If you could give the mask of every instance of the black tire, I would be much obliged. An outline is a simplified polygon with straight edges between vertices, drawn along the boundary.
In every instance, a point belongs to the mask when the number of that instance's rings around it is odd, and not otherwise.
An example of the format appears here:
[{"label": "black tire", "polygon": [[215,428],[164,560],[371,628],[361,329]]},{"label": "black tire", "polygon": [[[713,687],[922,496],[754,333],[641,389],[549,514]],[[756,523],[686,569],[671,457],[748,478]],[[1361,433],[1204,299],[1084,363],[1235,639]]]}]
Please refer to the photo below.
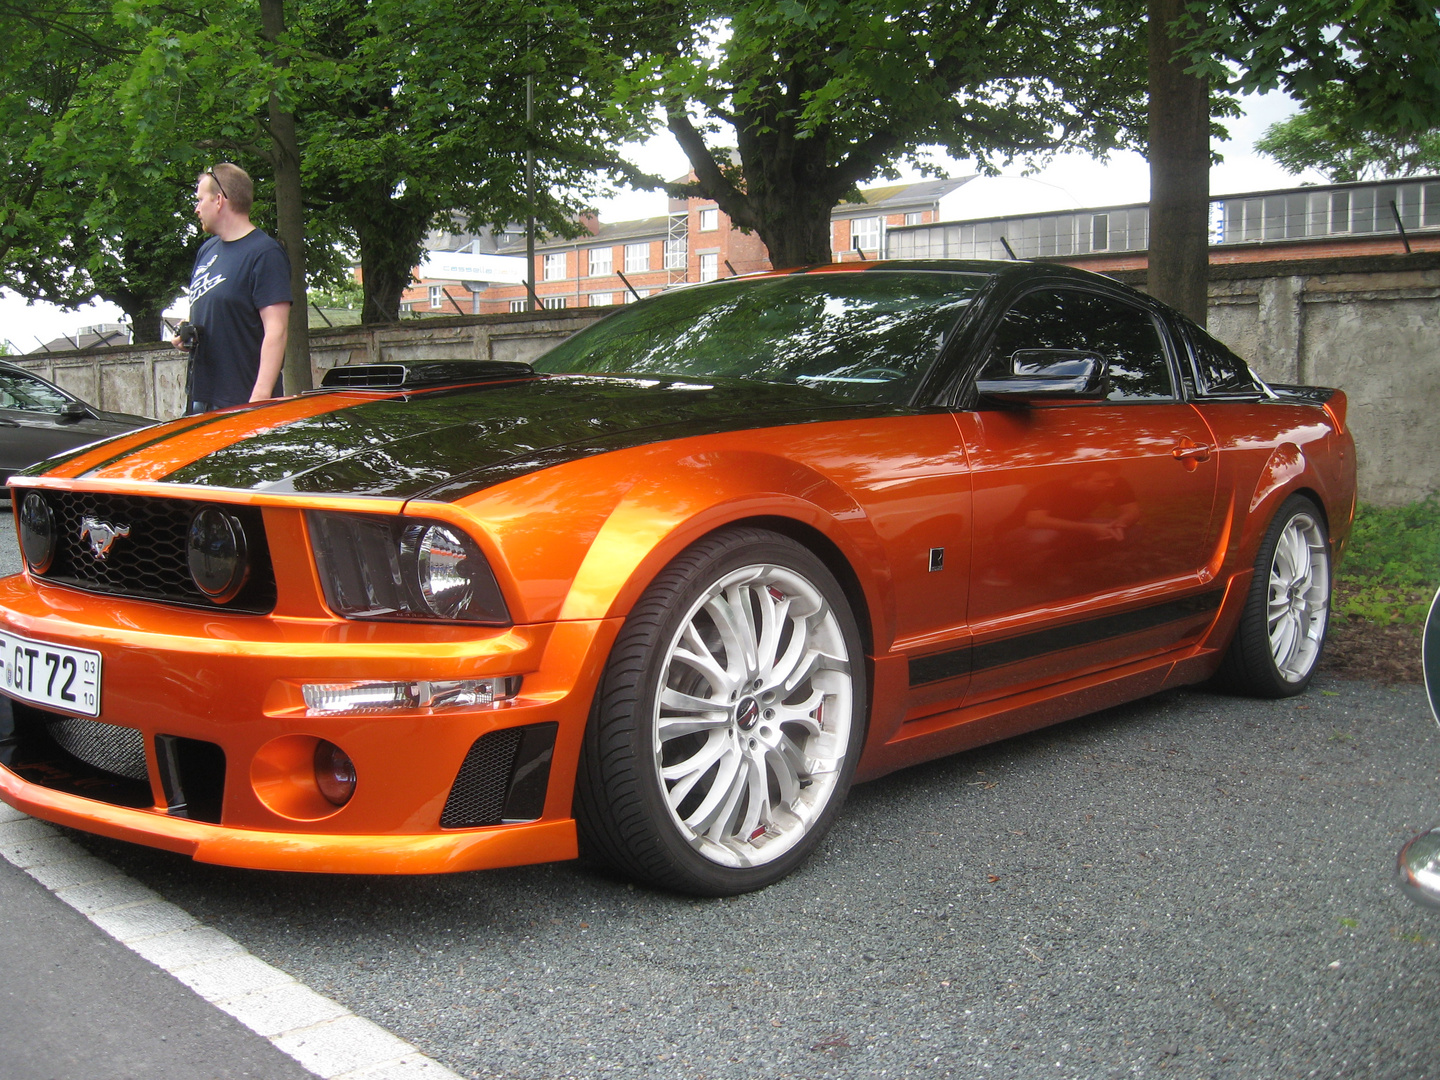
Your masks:
[{"label": "black tire", "polygon": [[1256,559],[1253,578],[1240,621],[1216,679],[1226,689],[1262,698],[1281,698],[1300,694],[1309,685],[1323,652],[1332,588],[1329,539],[1324,517],[1313,501],[1303,495],[1293,495],[1281,505],[1264,537]]},{"label": "black tire", "polygon": [[[792,872],[820,843],[843,804],[863,741],[867,703],[864,656],[853,616],[839,583],[814,553],[785,536],[753,527],[734,527],[709,536],[686,550],[656,578],[629,615],[609,658],[588,722],[577,780],[575,807],[582,855],[647,884],[701,896],[734,895],[765,887]],[[799,643],[805,656],[827,657],[812,664],[794,660],[789,646]],[[748,639],[754,647],[750,660],[741,646]],[[768,612],[772,634],[762,629]]]}]

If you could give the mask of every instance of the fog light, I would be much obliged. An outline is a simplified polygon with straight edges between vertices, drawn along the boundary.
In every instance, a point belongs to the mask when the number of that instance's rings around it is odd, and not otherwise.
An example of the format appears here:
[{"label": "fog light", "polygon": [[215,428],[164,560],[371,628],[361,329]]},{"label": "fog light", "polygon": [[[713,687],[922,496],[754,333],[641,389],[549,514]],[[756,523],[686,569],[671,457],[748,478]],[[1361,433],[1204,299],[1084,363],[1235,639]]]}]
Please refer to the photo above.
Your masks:
[{"label": "fog light", "polygon": [[301,688],[308,714],[323,715],[386,712],[418,708],[448,708],[485,706],[514,697],[519,691],[521,679],[517,676],[481,679],[417,681],[409,682],[359,682],[324,684],[306,684]]},{"label": "fog light", "polygon": [[43,574],[52,563],[56,547],[57,530],[54,515],[46,500],[39,492],[31,491],[26,494],[21,502],[19,518],[21,548],[26,561],[32,573]]},{"label": "fog light", "polygon": [[195,514],[190,525],[187,541],[187,559],[193,582],[204,594],[216,603],[225,603],[239,593],[248,576],[249,568],[244,530],[238,519],[216,507],[205,507]]},{"label": "fog light", "polygon": [[337,806],[344,806],[353,796],[356,784],[356,772],[352,761],[343,750],[331,742],[320,740],[316,745],[314,757],[314,768],[317,785],[322,795],[331,803]]}]

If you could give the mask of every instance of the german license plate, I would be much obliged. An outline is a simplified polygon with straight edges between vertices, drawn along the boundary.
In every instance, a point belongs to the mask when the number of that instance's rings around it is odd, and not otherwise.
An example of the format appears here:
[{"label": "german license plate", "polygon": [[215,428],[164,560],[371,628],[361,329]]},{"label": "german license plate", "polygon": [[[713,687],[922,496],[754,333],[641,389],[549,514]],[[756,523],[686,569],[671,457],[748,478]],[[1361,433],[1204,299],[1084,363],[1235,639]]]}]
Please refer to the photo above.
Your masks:
[{"label": "german license plate", "polygon": [[0,690],[22,700],[70,714],[98,717],[101,679],[101,655],[95,651],[65,647],[33,640],[10,633],[0,631]]}]

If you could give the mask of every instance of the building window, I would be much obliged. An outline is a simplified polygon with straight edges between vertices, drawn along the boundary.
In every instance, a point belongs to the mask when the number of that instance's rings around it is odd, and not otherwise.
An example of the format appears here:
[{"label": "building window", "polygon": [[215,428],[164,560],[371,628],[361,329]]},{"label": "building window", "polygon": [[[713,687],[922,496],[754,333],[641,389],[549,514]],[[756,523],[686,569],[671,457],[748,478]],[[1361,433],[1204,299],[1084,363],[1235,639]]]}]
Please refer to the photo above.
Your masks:
[{"label": "building window", "polygon": [[880,251],[881,219],[877,217],[851,219],[851,249],[858,251]]},{"label": "building window", "polygon": [[442,286],[430,286],[428,291],[429,293],[429,307],[432,309],[438,309],[444,307],[444,294]]},{"label": "building window", "polygon": [[511,299],[509,302],[509,311],[512,313],[518,313],[528,311],[528,298],[521,299]]},{"label": "building window", "polygon": [[628,289],[620,294],[622,304],[634,303],[637,299],[641,299],[648,295],[650,290],[644,289],[640,289],[632,291]]},{"label": "building window", "polygon": [[400,306],[400,310],[401,314],[413,312],[413,302],[402,302]]},{"label": "building window", "polygon": [[589,297],[589,306],[594,307],[611,306],[614,302],[614,294],[610,292],[592,293]]},{"label": "building window", "polygon": [[1091,251],[1108,251],[1110,246],[1109,219],[1109,214],[1097,214],[1092,217],[1091,240]]},{"label": "building window", "polygon": [[915,225],[922,224],[924,216],[923,212],[907,212],[905,215],[905,225]]},{"label": "building window", "polygon": [[565,309],[569,298],[566,296],[547,296],[542,299],[543,308],[551,310]]},{"label": "building window", "polygon": [[589,259],[589,276],[605,276],[613,273],[613,249],[609,247],[589,249],[588,255]]},{"label": "building window", "polygon": [[566,276],[566,254],[562,253],[544,255],[543,271],[543,280],[563,280]]},{"label": "building window", "polygon": [[719,227],[718,214],[718,208],[705,208],[700,210],[698,215],[699,219],[698,227],[699,231],[718,231]]},{"label": "building window", "polygon": [[630,273],[648,271],[650,267],[650,243],[645,243],[625,245],[625,272]]},{"label": "building window", "polygon": [[666,270],[685,269],[687,261],[687,240],[683,237],[665,241],[664,248],[664,264]]},{"label": "building window", "polygon": [[699,254],[699,281],[704,282],[716,280],[718,276],[718,266],[719,258],[718,253]]}]

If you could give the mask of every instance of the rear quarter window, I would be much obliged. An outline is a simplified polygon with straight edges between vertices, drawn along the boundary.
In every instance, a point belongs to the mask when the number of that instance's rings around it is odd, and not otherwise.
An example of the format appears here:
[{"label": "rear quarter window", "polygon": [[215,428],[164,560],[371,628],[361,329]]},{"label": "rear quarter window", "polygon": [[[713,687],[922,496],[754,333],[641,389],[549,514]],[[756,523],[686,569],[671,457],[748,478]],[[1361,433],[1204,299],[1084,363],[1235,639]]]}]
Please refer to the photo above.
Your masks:
[{"label": "rear quarter window", "polygon": [[1220,342],[1194,324],[1187,323],[1184,328],[1189,341],[1199,390],[1202,395],[1215,396],[1258,395],[1262,393],[1262,387],[1246,362]]}]

